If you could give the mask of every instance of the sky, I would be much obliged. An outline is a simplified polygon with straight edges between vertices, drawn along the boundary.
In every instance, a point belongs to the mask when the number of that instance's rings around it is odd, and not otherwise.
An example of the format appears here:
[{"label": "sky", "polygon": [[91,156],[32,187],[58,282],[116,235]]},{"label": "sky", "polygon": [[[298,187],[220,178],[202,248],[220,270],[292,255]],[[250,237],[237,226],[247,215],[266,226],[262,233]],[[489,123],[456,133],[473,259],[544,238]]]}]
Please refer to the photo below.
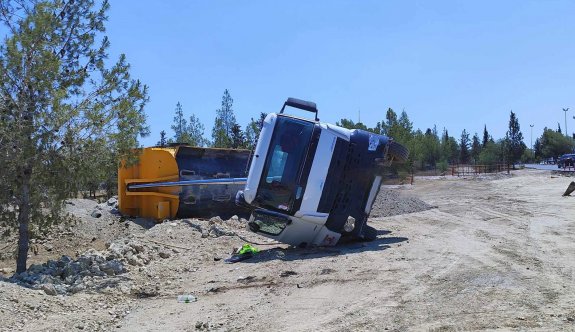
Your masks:
[{"label": "sky", "polygon": [[220,106],[224,90],[228,89],[234,101],[233,107],[238,123],[243,127],[262,112],[278,112],[288,96],[316,102],[320,120],[331,123],[347,118],[372,126],[384,119],[386,110],[391,106],[398,114],[405,109],[416,130],[436,127],[440,133],[444,128],[458,140],[463,129],[482,136],[484,125],[495,139],[503,137],[508,128],[510,111],[516,112],[527,146],[531,144],[530,125],[534,125],[533,140],[541,135],[544,127],[565,129],[565,114],[569,133],[575,131],[575,1],[399,1],[299,1],[202,1],[112,0],[106,34],[111,41],[110,60],[115,60],[120,53],[126,54],[133,76],[149,86],[150,101],[145,108],[152,135],[142,140],[144,146],[155,145],[163,129],[172,137],[171,126],[177,101],[181,103],[186,116],[196,115],[206,127],[205,136],[210,139],[216,111]]}]

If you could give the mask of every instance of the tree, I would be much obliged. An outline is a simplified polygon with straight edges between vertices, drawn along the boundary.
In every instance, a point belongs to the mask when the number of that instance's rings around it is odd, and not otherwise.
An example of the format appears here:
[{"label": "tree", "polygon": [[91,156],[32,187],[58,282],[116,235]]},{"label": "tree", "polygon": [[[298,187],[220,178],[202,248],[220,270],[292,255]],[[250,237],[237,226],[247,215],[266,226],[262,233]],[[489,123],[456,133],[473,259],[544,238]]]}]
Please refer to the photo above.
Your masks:
[{"label": "tree", "polygon": [[572,140],[558,132],[552,130],[545,127],[543,133],[540,139],[540,153],[541,157],[546,158],[556,158],[563,154],[572,152],[575,146]]},{"label": "tree", "polygon": [[534,156],[536,160],[540,159],[542,156],[542,148],[541,139],[537,137],[533,146],[534,152]]},{"label": "tree", "polygon": [[235,149],[244,148],[246,148],[246,142],[243,131],[241,130],[241,126],[237,124],[235,124],[232,128],[231,143],[231,147]]},{"label": "tree", "polygon": [[479,160],[479,156],[482,148],[482,144],[479,139],[479,137],[477,133],[475,133],[472,139],[471,150],[471,156],[476,164]]},{"label": "tree", "polygon": [[174,116],[173,121],[171,128],[174,132],[173,141],[177,143],[191,144],[191,139],[187,131],[188,127],[187,121],[184,115],[181,103],[177,102]]},{"label": "tree", "polygon": [[501,151],[502,151],[500,143],[496,143],[490,140],[489,140],[485,146],[481,151],[479,157],[479,162],[484,165],[494,165],[502,161]]},{"label": "tree", "polygon": [[433,130],[429,128],[426,131],[423,138],[423,166],[429,166],[434,167],[440,159],[440,142],[436,134],[436,130],[435,126]]},{"label": "tree", "polygon": [[[397,115],[393,109],[389,107],[386,113],[385,121],[381,122],[381,133],[388,136],[392,136],[392,128],[395,128],[397,125]],[[379,127],[380,123],[378,123]]]},{"label": "tree", "polygon": [[561,127],[559,122],[558,121],[558,126],[557,133],[561,133],[560,134],[562,133]]},{"label": "tree", "polygon": [[459,145],[459,161],[464,164],[469,162],[470,153],[469,152],[469,147],[470,143],[469,139],[469,135],[465,129],[462,132]]},{"label": "tree", "polygon": [[92,0],[62,0],[29,1],[6,0],[0,2],[0,23],[6,27],[6,38],[0,48],[0,95],[2,99],[0,129],[0,153],[2,164],[2,191],[0,195],[0,216],[2,221],[19,228],[17,273],[25,271],[29,244],[29,232],[31,225],[44,229],[53,223],[58,222],[64,200],[82,185],[98,158],[110,168],[115,168],[119,159],[133,160],[133,149],[138,146],[138,137],[148,135],[143,108],[147,101],[147,87],[130,77],[128,64],[123,54],[110,68],[106,63],[109,41],[104,34],[109,3],[103,0],[97,8]]},{"label": "tree", "polygon": [[156,146],[163,147],[165,147],[167,144],[166,132],[163,129],[160,133],[160,139],[156,144]]},{"label": "tree", "polygon": [[192,114],[189,119],[189,123],[186,129],[186,136],[188,139],[188,144],[199,147],[203,147],[208,145],[208,141],[204,137],[205,127],[196,116]]},{"label": "tree", "polygon": [[486,128],[486,125],[484,125],[483,138],[482,143],[482,147],[484,148],[490,140],[490,136]]},{"label": "tree", "polygon": [[452,163],[456,163],[459,159],[459,145],[454,137],[449,136],[447,129],[444,128],[441,141],[441,160],[445,162]]},{"label": "tree", "polygon": [[263,123],[268,113],[262,113],[257,121],[252,118],[246,127],[244,136],[246,141],[246,147],[250,149],[254,149],[256,145],[259,135],[263,126]]},{"label": "tree", "polygon": [[520,126],[517,118],[514,112],[512,110],[510,114],[509,125],[509,129],[507,132],[508,141],[508,145],[509,151],[508,150],[509,161],[514,165],[516,161],[520,160],[526,148],[526,146],[523,141],[523,136],[520,130]]},{"label": "tree", "polygon": [[352,122],[354,121],[350,119],[342,119],[338,122],[336,122],[336,125],[342,127],[349,129],[357,129],[368,130],[367,126],[360,122],[356,123]]},{"label": "tree", "polygon": [[233,99],[226,88],[222,97],[221,108],[216,110],[216,114],[215,123],[212,132],[213,146],[221,148],[228,148],[232,146],[232,128],[237,124],[235,116],[233,110]]}]

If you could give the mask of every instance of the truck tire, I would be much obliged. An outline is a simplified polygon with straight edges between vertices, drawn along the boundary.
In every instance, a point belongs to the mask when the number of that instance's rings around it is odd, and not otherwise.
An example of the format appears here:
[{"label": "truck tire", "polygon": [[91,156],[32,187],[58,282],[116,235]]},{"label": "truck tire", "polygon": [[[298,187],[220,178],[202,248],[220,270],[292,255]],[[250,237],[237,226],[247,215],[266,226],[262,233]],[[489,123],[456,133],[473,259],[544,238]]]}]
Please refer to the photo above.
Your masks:
[{"label": "truck tire", "polygon": [[403,162],[407,161],[409,154],[409,150],[402,145],[394,141],[389,142],[388,154],[397,162]]}]

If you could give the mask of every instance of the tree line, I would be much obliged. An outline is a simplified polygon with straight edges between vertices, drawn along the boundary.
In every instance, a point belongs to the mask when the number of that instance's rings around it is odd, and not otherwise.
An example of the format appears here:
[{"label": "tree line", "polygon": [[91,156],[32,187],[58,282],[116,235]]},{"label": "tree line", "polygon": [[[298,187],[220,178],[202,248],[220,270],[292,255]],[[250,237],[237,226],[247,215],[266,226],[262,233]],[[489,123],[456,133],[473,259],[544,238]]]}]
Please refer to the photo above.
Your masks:
[{"label": "tree line", "polygon": [[243,131],[237,122],[233,108],[233,100],[228,90],[229,89],[225,89],[221,102],[221,107],[217,109],[211,136],[211,140],[204,138],[205,127],[193,113],[188,119],[184,114],[183,108],[180,102],[176,103],[175,113],[171,127],[173,135],[169,137],[164,129],[160,133],[160,138],[156,146],[163,147],[175,144],[186,144],[199,147],[230,148],[239,149],[250,149],[255,147],[263,122],[267,114],[262,112],[257,119],[252,118]]},{"label": "tree line", "polygon": [[[458,137],[451,136],[445,127],[439,133],[436,125],[425,130],[415,129],[405,109],[398,115],[392,108],[388,108],[382,121],[377,122],[373,128],[344,117],[335,124],[350,129],[360,129],[389,136],[410,150],[408,165],[418,170],[438,169],[446,170],[449,164],[472,164],[491,165],[505,163],[512,164],[538,161],[573,151],[573,140],[562,135],[560,127],[556,131],[545,128],[541,137],[536,139],[533,151],[526,146],[516,113],[511,111],[509,116],[508,129],[504,137],[496,140],[489,134],[486,124],[480,137],[479,133],[470,134],[465,128]],[[233,100],[227,88],[223,94],[220,108],[216,110],[216,115],[210,141],[204,137],[204,126],[193,113],[188,119],[184,116],[181,103],[177,102],[172,127],[173,135],[168,138],[166,132],[162,129],[157,146],[164,146],[175,143],[180,143],[203,147],[234,148],[250,148],[254,147],[266,113],[261,113],[258,119],[251,118],[244,131],[236,121],[233,108]]]},{"label": "tree line", "polygon": [[440,134],[435,126],[424,131],[419,129],[415,130],[406,112],[402,111],[399,117],[393,109],[389,108],[386,113],[384,120],[377,122],[375,126],[370,128],[360,122],[356,123],[349,119],[342,119],[336,124],[351,129],[356,128],[387,135],[410,149],[410,155],[408,165],[418,170],[436,169],[446,170],[449,164],[471,164],[492,165],[501,163],[514,165],[519,162],[525,163],[538,161],[549,158],[555,158],[565,153],[571,152],[575,149],[574,140],[563,135],[560,128],[556,131],[545,128],[541,137],[536,139],[533,150],[529,149],[524,142],[524,138],[520,128],[519,121],[515,112],[511,111],[509,116],[508,129],[504,137],[496,140],[490,135],[485,124],[481,137],[477,132],[470,139],[470,134],[465,128],[458,138],[449,135],[448,131],[445,127]]}]

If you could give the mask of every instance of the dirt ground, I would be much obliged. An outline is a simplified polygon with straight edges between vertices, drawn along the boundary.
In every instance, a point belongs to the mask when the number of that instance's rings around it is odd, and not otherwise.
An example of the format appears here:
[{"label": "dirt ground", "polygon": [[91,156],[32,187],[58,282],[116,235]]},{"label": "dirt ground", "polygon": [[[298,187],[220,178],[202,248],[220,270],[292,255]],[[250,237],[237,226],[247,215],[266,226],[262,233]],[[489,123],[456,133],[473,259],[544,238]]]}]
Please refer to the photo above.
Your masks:
[{"label": "dirt ground", "polygon": [[[105,204],[99,204],[103,216],[95,218],[90,215],[97,203],[81,200],[72,201],[69,208],[82,219],[77,225],[59,229],[38,243],[37,254],[31,254],[31,263],[42,263],[65,254],[76,260],[84,251],[93,248],[84,259],[117,261],[124,265],[125,271],[107,275],[91,264],[91,270],[55,289],[21,280],[40,280],[30,273],[29,279],[10,278],[15,263],[10,257],[0,261],[5,276],[0,282],[0,330],[51,331],[71,330],[138,331],[245,331],[378,331],[539,330],[548,331],[575,330],[575,197],[561,197],[572,178],[555,175],[548,171],[520,170],[509,175],[495,175],[476,178],[416,177],[414,185],[393,186],[382,189],[370,224],[379,230],[378,240],[368,243],[352,243],[329,248],[297,249],[273,242],[245,230],[242,220],[178,220],[155,225],[143,220],[124,220],[113,214]],[[223,263],[234,247],[240,247],[246,240],[257,242],[261,252],[252,259],[234,264]],[[190,294],[197,298],[196,302],[178,304],[177,295]],[[47,271],[45,266],[36,266],[35,271]],[[0,241],[0,249],[9,243]]]}]

